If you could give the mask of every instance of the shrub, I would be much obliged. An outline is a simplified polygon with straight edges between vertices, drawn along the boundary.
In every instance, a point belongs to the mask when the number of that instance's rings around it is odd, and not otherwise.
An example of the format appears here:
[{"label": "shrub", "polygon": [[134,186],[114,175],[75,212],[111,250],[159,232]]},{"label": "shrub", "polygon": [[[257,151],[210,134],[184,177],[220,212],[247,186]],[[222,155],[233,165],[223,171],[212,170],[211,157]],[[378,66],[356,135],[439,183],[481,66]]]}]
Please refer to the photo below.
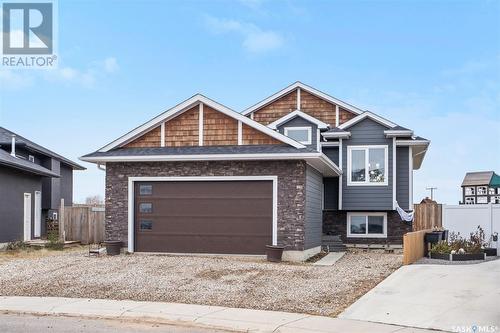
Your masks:
[{"label": "shrub", "polygon": [[14,251],[25,250],[30,247],[29,246],[26,242],[22,241],[15,241],[7,244],[6,249],[6,251]]},{"label": "shrub", "polygon": [[476,231],[470,234],[469,239],[465,239],[461,237],[459,233],[451,233],[448,244],[446,241],[441,241],[433,245],[432,246],[430,252],[433,253],[437,253],[448,254],[452,251],[458,253],[460,249],[464,249],[466,253],[474,254],[481,253],[485,245],[485,237],[483,229],[479,225]]},{"label": "shrub", "polygon": [[450,245],[445,241],[439,241],[439,242],[432,245],[430,252],[433,253],[448,254],[450,253],[452,249]]},{"label": "shrub", "polygon": [[51,230],[49,231],[48,232],[47,237],[48,243],[44,246],[47,248],[53,250],[63,250],[64,246],[64,243],[59,240],[58,233],[52,230]]}]

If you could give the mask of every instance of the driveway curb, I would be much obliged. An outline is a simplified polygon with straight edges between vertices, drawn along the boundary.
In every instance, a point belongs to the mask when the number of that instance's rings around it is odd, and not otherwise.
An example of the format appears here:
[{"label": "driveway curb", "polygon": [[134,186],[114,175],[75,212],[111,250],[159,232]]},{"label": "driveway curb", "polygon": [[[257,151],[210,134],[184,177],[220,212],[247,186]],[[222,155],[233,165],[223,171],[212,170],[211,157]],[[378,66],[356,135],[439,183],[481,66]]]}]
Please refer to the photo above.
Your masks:
[{"label": "driveway curb", "polygon": [[[52,297],[38,297],[0,296],[0,312],[91,318],[113,319],[162,323],[184,326],[217,329],[242,332],[294,332],[298,333],[327,332],[371,332],[375,333],[406,332],[415,332],[413,328],[354,320],[350,320],[293,313],[235,308],[174,303],[132,301],[126,300],[122,301],[114,300],[68,298]],[[417,330],[422,333],[426,330]]]}]

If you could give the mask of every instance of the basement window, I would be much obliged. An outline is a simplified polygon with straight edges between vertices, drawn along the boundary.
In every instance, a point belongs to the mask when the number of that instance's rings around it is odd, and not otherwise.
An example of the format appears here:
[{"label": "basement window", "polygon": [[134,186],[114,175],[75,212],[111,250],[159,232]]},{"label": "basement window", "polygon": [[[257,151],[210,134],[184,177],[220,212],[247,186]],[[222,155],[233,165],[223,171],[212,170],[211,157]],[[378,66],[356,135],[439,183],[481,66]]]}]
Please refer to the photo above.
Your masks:
[{"label": "basement window", "polygon": [[312,134],[311,127],[285,127],[284,130],[284,135],[302,144],[310,145],[312,142]]},{"label": "basement window", "polygon": [[347,213],[347,237],[374,238],[387,238],[387,214],[381,212],[359,213]]},{"label": "basement window", "polygon": [[152,213],[152,203],[140,203],[139,205],[139,209],[140,213]]}]

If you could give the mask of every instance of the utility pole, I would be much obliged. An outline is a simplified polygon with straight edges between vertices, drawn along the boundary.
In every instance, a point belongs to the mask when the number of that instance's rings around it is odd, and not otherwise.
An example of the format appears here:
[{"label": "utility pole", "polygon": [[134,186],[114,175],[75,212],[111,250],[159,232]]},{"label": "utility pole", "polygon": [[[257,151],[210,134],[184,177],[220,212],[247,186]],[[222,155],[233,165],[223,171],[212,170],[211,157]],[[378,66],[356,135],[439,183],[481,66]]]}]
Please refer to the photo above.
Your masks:
[{"label": "utility pole", "polygon": [[431,194],[431,200],[433,200],[433,196],[434,190],[436,190],[439,188],[435,187],[426,187],[426,190],[430,190]]}]

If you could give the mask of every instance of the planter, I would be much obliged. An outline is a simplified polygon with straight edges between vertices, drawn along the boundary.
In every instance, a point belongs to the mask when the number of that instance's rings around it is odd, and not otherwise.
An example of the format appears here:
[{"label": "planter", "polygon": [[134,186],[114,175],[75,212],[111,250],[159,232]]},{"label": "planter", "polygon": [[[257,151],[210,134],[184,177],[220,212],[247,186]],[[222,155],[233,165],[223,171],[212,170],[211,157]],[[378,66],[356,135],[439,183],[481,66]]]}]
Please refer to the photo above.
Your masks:
[{"label": "planter", "polygon": [[487,256],[497,256],[497,249],[495,248],[484,248],[484,252],[486,255]]},{"label": "planter", "polygon": [[442,240],[443,235],[442,237],[443,232],[441,231],[437,231],[433,232],[429,232],[425,234],[425,242],[428,243],[437,243]]},{"label": "planter", "polygon": [[107,255],[119,255],[120,253],[122,242],[120,241],[115,241],[109,240],[111,241],[105,241],[104,244],[106,248],[106,251]]},{"label": "planter", "polygon": [[430,253],[430,258],[432,259],[449,260],[447,261],[451,260],[451,256],[450,254],[438,253]]},{"label": "planter", "polygon": [[281,262],[284,248],[283,246],[280,246],[266,245],[266,252],[267,260],[271,262]]},{"label": "planter", "polygon": [[486,258],[486,254],[484,253],[478,253],[470,254],[472,253],[460,254],[454,254],[434,253],[430,253],[430,258],[432,259],[436,259],[452,261],[459,261],[480,260],[485,260]]}]

